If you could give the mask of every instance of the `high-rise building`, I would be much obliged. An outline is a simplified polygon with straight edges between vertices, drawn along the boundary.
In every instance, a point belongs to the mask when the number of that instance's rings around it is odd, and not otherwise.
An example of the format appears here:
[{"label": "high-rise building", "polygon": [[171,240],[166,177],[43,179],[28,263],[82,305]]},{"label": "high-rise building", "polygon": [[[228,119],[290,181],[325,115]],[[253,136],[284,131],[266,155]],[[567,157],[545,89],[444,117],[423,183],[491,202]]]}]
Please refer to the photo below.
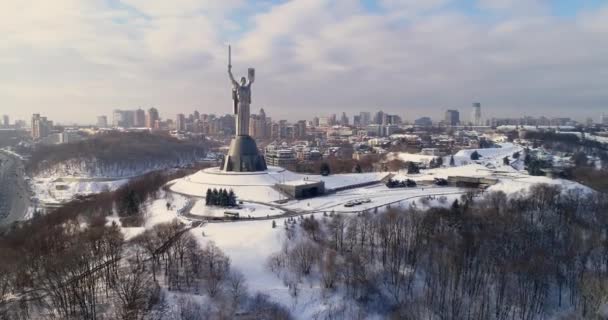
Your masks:
[{"label": "high-rise building", "polygon": [[109,125],[108,124],[107,116],[103,115],[104,116],[98,116],[97,119],[97,127],[101,128],[105,128]]},{"label": "high-rise building", "polygon": [[385,114],[383,124],[388,125],[394,125],[401,124],[402,121],[400,116],[396,115]]},{"label": "high-rise building", "polygon": [[146,116],[146,127],[150,129],[159,129],[159,122],[160,120],[158,110],[155,108],[150,108],[147,113]]},{"label": "high-rise building", "polygon": [[294,138],[300,139],[305,138],[307,134],[306,131],[307,126],[305,120],[299,120],[294,126]]},{"label": "high-rise building", "polygon": [[353,126],[357,127],[361,126],[361,120],[360,115],[354,115],[353,118]]},{"label": "high-rise building", "polygon": [[46,117],[41,117],[40,114],[33,114],[32,118],[31,127],[31,135],[34,140],[38,140],[47,137],[50,133],[53,126],[52,121],[48,121]]},{"label": "high-rise building", "polygon": [[369,112],[360,112],[360,123],[362,126],[366,126],[370,124],[371,122],[371,113]]},{"label": "high-rise building", "polygon": [[343,112],[340,120],[340,124],[344,126],[350,125],[349,124],[349,120],[345,112]]},{"label": "high-rise building", "polygon": [[181,113],[176,115],[175,125],[175,129],[178,131],[185,131],[186,127],[186,123],[184,114]]},{"label": "high-rise building", "polygon": [[122,110],[114,109],[112,115],[112,123],[113,127],[123,127],[124,123]]},{"label": "high-rise building", "polygon": [[375,114],[373,123],[376,124],[380,125],[385,124],[385,115],[383,111],[379,111]]},{"label": "high-rise building", "polygon": [[471,124],[475,126],[479,126],[483,124],[481,118],[481,105],[479,102],[475,102],[472,106],[471,120]]},{"label": "high-rise building", "polygon": [[423,117],[416,119],[414,122],[415,126],[424,127],[428,127],[432,126],[432,121],[430,117]]},{"label": "high-rise building", "polygon": [[319,118],[319,121],[318,126],[325,127],[330,125],[330,119],[327,117],[323,117]]},{"label": "high-rise building", "polygon": [[604,113],[603,112],[600,118],[600,124],[604,125],[608,125],[608,115],[607,115]]},{"label": "high-rise building", "polygon": [[144,110],[140,108],[138,108],[138,109],[134,111],[134,117],[133,126],[138,128],[142,128],[146,126],[146,114]]},{"label": "high-rise building", "polygon": [[459,112],[456,110],[454,110],[450,109],[445,112],[445,121],[446,125],[453,126],[457,126],[460,122],[459,116]]},{"label": "high-rise building", "polygon": [[8,115],[3,115],[3,121],[2,123],[3,127],[8,128],[10,125],[10,120]]},{"label": "high-rise building", "polygon": [[312,126],[317,127],[321,126],[320,125],[320,121],[319,117],[314,117],[312,121]]},{"label": "high-rise building", "polygon": [[331,114],[328,118],[328,125],[333,126],[334,124],[335,126],[337,122],[337,118],[336,114]]}]

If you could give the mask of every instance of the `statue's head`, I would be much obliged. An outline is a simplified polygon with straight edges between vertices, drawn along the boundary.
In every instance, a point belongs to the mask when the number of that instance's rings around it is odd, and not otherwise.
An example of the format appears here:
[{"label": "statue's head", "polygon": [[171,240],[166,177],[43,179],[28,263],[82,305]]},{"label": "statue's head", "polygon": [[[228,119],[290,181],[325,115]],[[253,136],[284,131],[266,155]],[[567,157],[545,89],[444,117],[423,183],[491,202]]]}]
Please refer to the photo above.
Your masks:
[{"label": "statue's head", "polygon": [[246,78],[245,77],[241,77],[240,81],[243,86],[246,84]]}]

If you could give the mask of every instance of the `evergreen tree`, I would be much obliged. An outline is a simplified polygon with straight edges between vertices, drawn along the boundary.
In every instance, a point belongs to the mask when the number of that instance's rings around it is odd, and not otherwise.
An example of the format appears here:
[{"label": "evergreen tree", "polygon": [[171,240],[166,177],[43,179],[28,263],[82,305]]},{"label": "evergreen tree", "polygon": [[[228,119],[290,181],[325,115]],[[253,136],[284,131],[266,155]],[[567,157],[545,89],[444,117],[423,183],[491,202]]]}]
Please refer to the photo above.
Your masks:
[{"label": "evergreen tree", "polygon": [[507,156],[503,158],[503,164],[506,165],[510,165],[510,160],[508,156]]},{"label": "evergreen tree", "polygon": [[419,169],[417,165],[413,162],[409,162],[408,165],[407,173],[410,174],[415,174],[419,173]]},{"label": "evergreen tree", "polygon": [[512,157],[515,159],[519,159],[520,157],[520,153],[519,151],[514,153],[513,153]]},{"label": "evergreen tree", "polygon": [[450,160],[450,161],[449,165],[451,166],[455,166],[455,160],[453,155],[451,155]]},{"label": "evergreen tree", "polygon": [[326,176],[330,175],[331,172],[328,163],[324,162],[323,162],[320,167],[320,173],[322,176]]},{"label": "evergreen tree", "polygon": [[231,189],[228,194],[228,205],[231,207],[235,207],[236,205],[236,196],[232,189]]},{"label": "evergreen tree", "polygon": [[225,188],[221,190],[220,202],[220,206],[225,207],[227,207],[229,203],[229,200],[228,193]]},{"label": "evergreen tree", "polygon": [[135,191],[136,190],[130,189],[126,194],[123,200],[123,209],[124,215],[128,215],[130,216],[139,214],[140,210],[140,200]]},{"label": "evergreen tree", "polygon": [[205,200],[205,204],[208,206],[212,204],[212,195],[213,197],[211,189],[207,189]]},{"label": "evergreen tree", "polygon": [[356,163],[353,170],[356,173],[362,173],[362,169],[359,163]]},{"label": "evergreen tree", "polygon": [[480,155],[477,151],[474,151],[472,154],[471,152],[470,159],[475,161],[480,159],[481,156]]},{"label": "evergreen tree", "polygon": [[276,223],[273,219],[272,221],[272,227],[273,229],[276,228]]},{"label": "evergreen tree", "polygon": [[213,190],[213,195],[212,199],[213,199],[211,204],[214,205],[218,205],[219,203],[219,192],[215,187]]}]

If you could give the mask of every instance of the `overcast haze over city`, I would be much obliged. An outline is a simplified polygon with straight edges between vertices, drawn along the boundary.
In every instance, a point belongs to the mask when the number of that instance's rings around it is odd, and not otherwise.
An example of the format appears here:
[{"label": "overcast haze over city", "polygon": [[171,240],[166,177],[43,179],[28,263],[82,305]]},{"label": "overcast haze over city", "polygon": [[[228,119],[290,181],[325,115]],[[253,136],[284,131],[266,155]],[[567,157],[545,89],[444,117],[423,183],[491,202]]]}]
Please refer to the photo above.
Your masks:
[{"label": "overcast haze over city", "polygon": [[481,101],[485,116],[504,116],[539,115],[599,118],[600,113],[608,111],[608,1],[564,0],[547,1],[537,0],[381,0],[377,1],[345,0],[242,1],[180,0],[165,1],[131,0],[77,1],[73,0],[29,1],[8,0],[0,2],[0,110],[15,119],[28,119],[32,113],[43,113],[60,122],[94,123],[96,115],[110,115],[112,110],[156,107],[166,119],[196,109],[203,113],[229,113],[231,109],[230,85],[226,71],[228,42],[232,44],[235,76],[245,75],[248,66],[255,67],[257,73],[252,109],[263,107],[275,118],[310,118],[314,114],[381,110],[398,114],[407,120],[426,115],[438,118],[448,108],[468,109],[472,102]]}]

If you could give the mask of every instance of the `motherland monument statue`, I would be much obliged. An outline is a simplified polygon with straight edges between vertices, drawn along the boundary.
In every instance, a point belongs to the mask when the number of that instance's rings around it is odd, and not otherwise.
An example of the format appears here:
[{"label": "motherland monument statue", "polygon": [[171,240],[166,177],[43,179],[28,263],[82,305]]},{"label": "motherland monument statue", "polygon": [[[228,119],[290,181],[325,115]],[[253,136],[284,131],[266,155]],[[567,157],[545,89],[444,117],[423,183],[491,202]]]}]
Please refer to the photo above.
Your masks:
[{"label": "motherland monument statue", "polygon": [[267,169],[264,157],[259,154],[255,140],[249,136],[250,107],[251,101],[251,86],[255,78],[255,69],[251,68],[248,69],[248,79],[241,77],[240,83],[236,81],[232,73],[231,54],[231,48],[229,45],[228,50],[228,73],[232,84],[233,112],[235,114],[236,126],[236,133],[230,144],[230,148],[222,167],[223,170],[229,172],[252,172],[263,171]]}]

